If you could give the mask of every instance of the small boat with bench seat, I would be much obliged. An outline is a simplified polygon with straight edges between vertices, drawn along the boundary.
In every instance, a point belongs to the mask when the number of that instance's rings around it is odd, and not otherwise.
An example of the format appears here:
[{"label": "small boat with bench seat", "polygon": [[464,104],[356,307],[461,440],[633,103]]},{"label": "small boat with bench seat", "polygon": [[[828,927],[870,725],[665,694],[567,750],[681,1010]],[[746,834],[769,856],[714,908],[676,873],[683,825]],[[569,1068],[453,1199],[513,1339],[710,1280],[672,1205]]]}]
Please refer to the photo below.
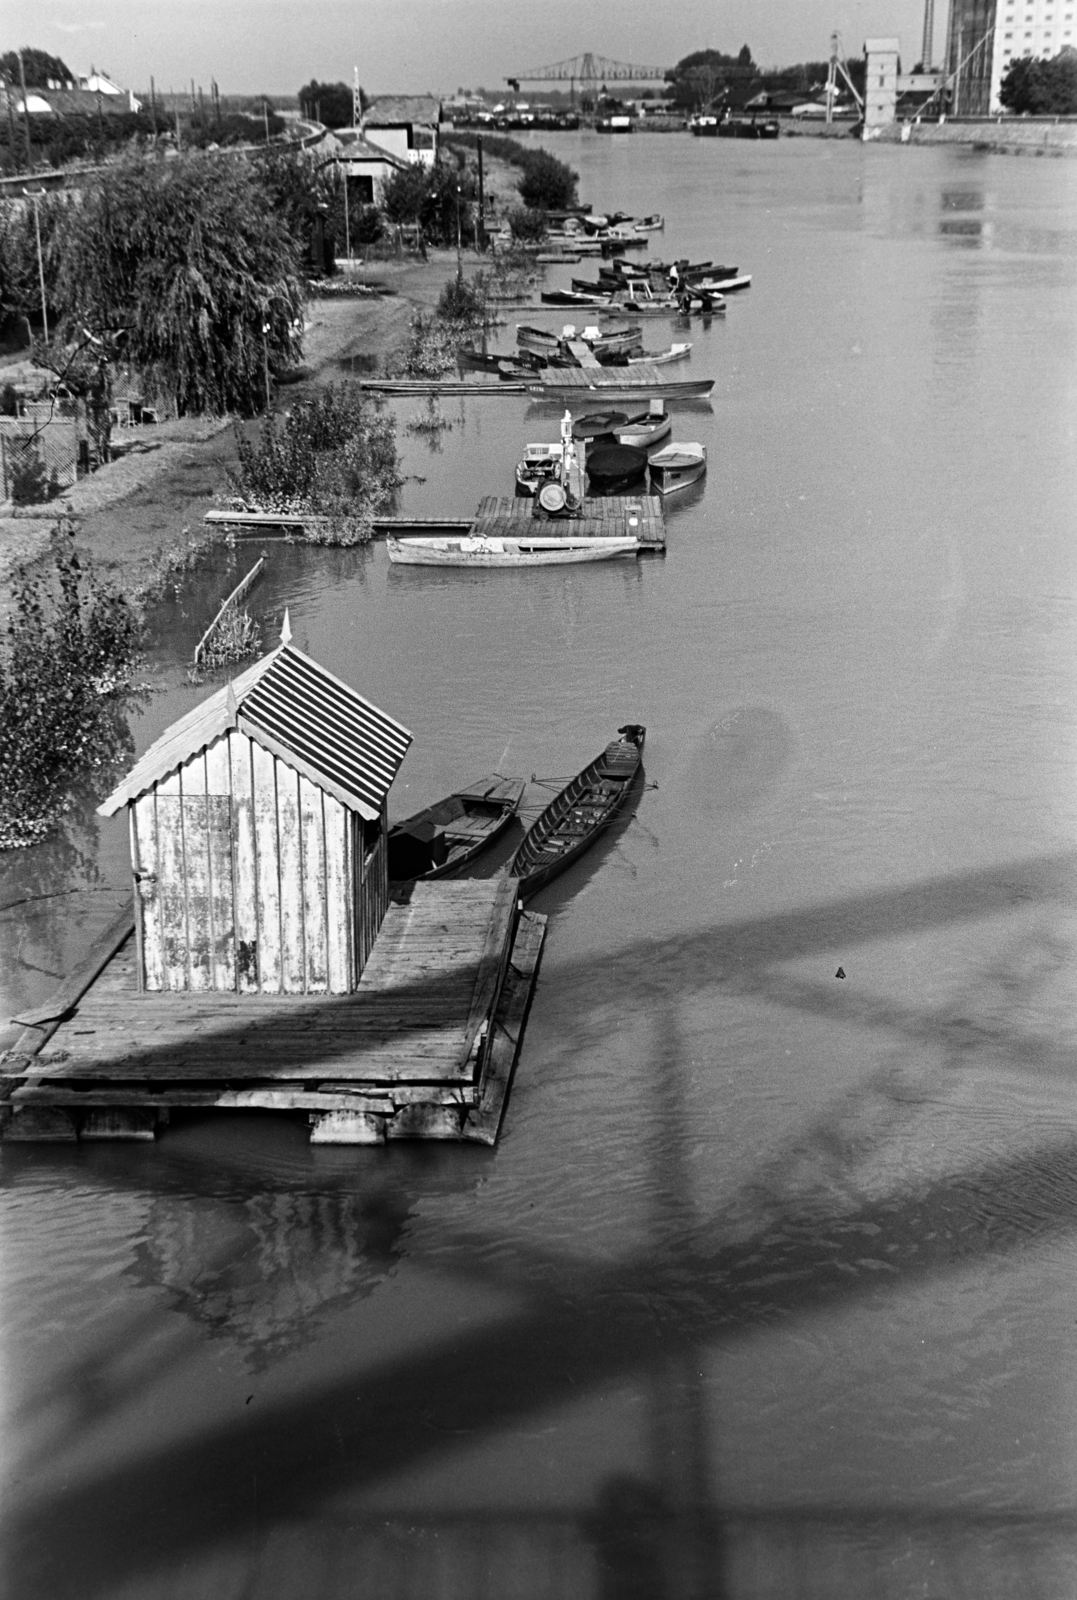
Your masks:
[{"label": "small boat with bench seat", "polygon": [[391,882],[436,879],[451,876],[470,864],[508,827],[516,815],[525,786],[523,779],[507,779],[495,772],[390,827],[387,835],[388,875]]}]

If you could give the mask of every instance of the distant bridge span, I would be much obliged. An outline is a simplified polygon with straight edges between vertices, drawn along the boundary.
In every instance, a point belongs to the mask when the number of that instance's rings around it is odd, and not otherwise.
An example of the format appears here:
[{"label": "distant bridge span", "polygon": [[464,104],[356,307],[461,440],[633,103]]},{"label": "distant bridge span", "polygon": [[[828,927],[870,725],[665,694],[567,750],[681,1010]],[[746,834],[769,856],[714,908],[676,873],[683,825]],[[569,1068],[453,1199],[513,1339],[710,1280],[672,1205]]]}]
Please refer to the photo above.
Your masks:
[{"label": "distant bridge span", "polygon": [[559,62],[526,70],[507,77],[505,81],[518,92],[521,82],[536,83],[568,82],[573,92],[577,82],[584,92],[612,82],[664,82],[669,69],[662,67],[634,65],[587,52]]}]

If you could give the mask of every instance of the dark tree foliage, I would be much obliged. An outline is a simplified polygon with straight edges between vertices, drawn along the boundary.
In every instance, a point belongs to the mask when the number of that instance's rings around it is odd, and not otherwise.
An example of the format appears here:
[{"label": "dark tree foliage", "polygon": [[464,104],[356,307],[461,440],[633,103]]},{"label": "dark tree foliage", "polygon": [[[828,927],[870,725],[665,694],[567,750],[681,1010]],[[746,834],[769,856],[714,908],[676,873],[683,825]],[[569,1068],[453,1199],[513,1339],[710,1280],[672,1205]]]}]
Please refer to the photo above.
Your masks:
[{"label": "dark tree foliage", "polygon": [[1042,60],[1029,56],[1012,60],[1002,80],[999,91],[1000,102],[1008,110],[1016,114],[1045,115],[1065,115],[1077,113],[1077,51],[1066,49],[1052,59]]},{"label": "dark tree foliage", "polygon": [[[31,141],[36,163],[44,156],[54,168],[86,156],[101,157],[132,141],[152,137],[155,131],[154,121],[148,109],[137,112],[110,113],[100,116],[78,113],[50,116],[38,114],[31,118]],[[6,120],[0,122],[0,148],[6,165],[16,166],[25,161],[25,135],[23,122],[20,118],[15,129],[14,151],[9,150],[11,129]]]},{"label": "dark tree foliage", "polygon": [[451,244],[456,242],[458,214],[462,237],[469,238],[472,227],[470,208],[476,194],[476,182],[470,170],[447,162],[440,162],[429,168],[416,163],[397,171],[383,184],[379,202],[386,219],[392,224],[420,224],[425,237],[435,244]]},{"label": "dark tree foliage", "polygon": [[735,90],[737,100],[746,98],[746,89],[758,74],[748,46],[744,45],[736,56],[712,49],[694,52],[684,58],[667,74],[668,94],[675,104],[687,110],[729,98]]},{"label": "dark tree foliage", "polygon": [[23,47],[21,51],[9,51],[0,56],[0,73],[14,85],[21,86],[20,64],[27,88],[45,89],[51,83],[58,83],[66,87],[73,87],[76,82],[75,77],[60,58],[34,48]]},{"label": "dark tree foliage", "polygon": [[[344,82],[321,83],[313,79],[298,91],[301,114],[312,120],[318,120],[330,128],[349,127],[353,125],[353,89]],[[368,103],[366,95],[360,90],[361,107],[365,110]]]},{"label": "dark tree foliage", "polygon": [[194,154],[159,163],[125,162],[110,169],[85,190],[62,259],[57,288],[67,336],[77,343],[89,334],[115,345],[129,365],[139,370],[151,391],[172,395],[180,413],[256,412],[265,404],[264,365],[291,367],[298,356],[303,298],[297,245],[284,220],[273,212],[265,190],[246,165]]},{"label": "dark tree foliage", "polygon": [[131,742],[123,712],[139,644],[138,624],[124,599],[93,576],[73,550],[56,548],[52,573],[18,574],[14,583],[14,604],[0,657],[0,850],[32,844],[45,836],[66,807],[73,783],[97,770],[108,770],[118,757],[130,754]]},{"label": "dark tree foliage", "polygon": [[262,110],[224,113],[219,118],[209,109],[195,114],[183,125],[182,136],[185,143],[194,148],[205,148],[212,145],[260,144],[266,140],[267,126],[269,138],[275,138],[285,131],[287,125],[283,117],[270,108],[264,115]]},{"label": "dark tree foliage", "polygon": [[562,210],[576,205],[578,176],[569,166],[543,150],[537,149],[532,152],[517,187],[524,205],[531,209]]},{"label": "dark tree foliage", "polygon": [[[34,207],[22,201],[4,200],[0,202],[0,313],[23,315],[35,322],[41,317],[41,295]],[[72,206],[77,204],[67,192],[44,193],[37,201],[37,222],[40,232],[46,292],[46,305],[52,321],[59,315],[58,279],[71,219]]]}]

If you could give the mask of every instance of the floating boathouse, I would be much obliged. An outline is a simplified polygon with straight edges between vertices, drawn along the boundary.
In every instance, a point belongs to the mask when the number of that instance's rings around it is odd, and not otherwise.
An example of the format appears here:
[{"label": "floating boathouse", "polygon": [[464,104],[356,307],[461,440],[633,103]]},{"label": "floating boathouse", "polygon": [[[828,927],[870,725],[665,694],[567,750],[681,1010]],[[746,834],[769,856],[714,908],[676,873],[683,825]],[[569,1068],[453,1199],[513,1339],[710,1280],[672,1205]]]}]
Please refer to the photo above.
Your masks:
[{"label": "floating boathouse", "polygon": [[23,1031],[0,1065],[0,1119],[5,1140],[152,1138],[176,1108],[268,1109],[306,1113],[313,1142],[372,1143],[396,1137],[495,1140],[538,966],[546,918],[520,910],[516,879],[421,882],[391,905],[387,873],[387,796],[412,738],[407,730],[291,644],[287,628],[280,646],[180,719],[157,740],[99,809],[107,816],[128,810],[134,905],[50,1002],[15,1019]]}]

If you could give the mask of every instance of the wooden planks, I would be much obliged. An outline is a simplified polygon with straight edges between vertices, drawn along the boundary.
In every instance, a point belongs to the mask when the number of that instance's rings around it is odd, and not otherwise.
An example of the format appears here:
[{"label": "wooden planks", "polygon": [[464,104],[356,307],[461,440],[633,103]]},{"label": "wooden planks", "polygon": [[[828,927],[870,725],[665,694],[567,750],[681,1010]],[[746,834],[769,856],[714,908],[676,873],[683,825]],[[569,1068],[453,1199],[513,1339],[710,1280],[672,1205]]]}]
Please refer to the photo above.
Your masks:
[{"label": "wooden planks", "polygon": [[580,538],[634,536],[647,548],[660,549],[665,545],[664,514],[660,497],[649,495],[588,497],[583,501],[583,515],[578,518],[536,518],[533,500],[519,497],[487,496],[480,502],[472,532],[479,535],[516,537],[522,533],[542,531],[543,536]]},{"label": "wooden planks", "polygon": [[536,980],[547,920],[546,915],[522,912],[505,979],[493,1019],[479,1104],[469,1112],[463,1128],[464,1137],[491,1145],[496,1142],[503,1118],[509,1089]]},{"label": "wooden planks", "polygon": [[546,918],[517,911],[517,880],[501,878],[415,885],[409,903],[389,908],[387,944],[375,951],[359,989],[350,996],[272,996],[219,992],[138,993],[129,921],[122,931],[127,939],[66,1021],[57,1027],[47,1052],[40,1049],[55,1019],[24,1031],[25,1055],[8,1057],[9,1097],[4,1137],[17,1140],[150,1139],[178,1107],[306,1112],[313,1143],[376,1143],[403,1138],[496,1141],[535,978]]},{"label": "wooden planks", "polygon": [[[382,1083],[425,1081],[461,1083],[474,1071],[470,1056],[479,1028],[492,1007],[513,930],[516,904],[516,880],[502,878],[416,885],[409,904],[390,906],[363,978],[353,994],[274,996],[232,992],[142,993],[107,983],[94,984],[67,1022],[58,1027],[49,1053],[31,1062],[35,1085],[77,1081],[94,1084],[145,1081],[200,1084],[285,1080],[309,1083],[325,1080]],[[19,1042],[26,1056],[35,1056],[44,1036],[36,1030]]]}]

